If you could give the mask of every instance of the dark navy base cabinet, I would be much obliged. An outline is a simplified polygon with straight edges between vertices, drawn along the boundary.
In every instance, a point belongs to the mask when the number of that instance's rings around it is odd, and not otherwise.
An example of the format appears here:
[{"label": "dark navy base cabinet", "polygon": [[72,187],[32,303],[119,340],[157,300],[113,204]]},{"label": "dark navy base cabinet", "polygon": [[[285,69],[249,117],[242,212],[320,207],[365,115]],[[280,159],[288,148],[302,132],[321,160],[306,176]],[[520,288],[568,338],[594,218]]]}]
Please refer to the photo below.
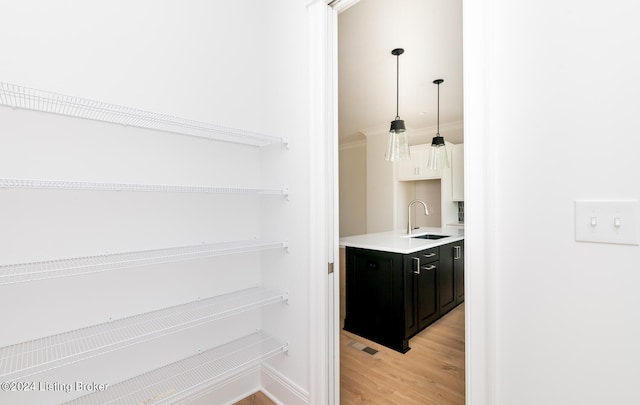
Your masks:
[{"label": "dark navy base cabinet", "polygon": [[403,254],[348,247],[346,249],[346,314],[344,329],[395,350],[404,353],[409,350],[409,339],[463,301],[464,297],[464,281],[463,240],[409,254]]},{"label": "dark navy base cabinet", "polygon": [[398,351],[404,352],[408,351],[408,342],[403,331],[404,304],[403,255],[399,254],[355,248],[347,248],[346,255],[346,313],[344,329],[384,345]]}]

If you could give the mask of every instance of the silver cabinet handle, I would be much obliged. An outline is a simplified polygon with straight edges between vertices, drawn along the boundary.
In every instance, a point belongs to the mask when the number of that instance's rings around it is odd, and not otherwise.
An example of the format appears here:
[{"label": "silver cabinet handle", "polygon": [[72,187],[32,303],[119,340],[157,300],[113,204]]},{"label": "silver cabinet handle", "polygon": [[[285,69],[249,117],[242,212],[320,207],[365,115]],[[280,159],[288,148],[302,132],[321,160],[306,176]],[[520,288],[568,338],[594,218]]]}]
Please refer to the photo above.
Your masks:
[{"label": "silver cabinet handle", "polygon": [[461,246],[455,246],[454,248],[455,256],[454,254],[454,259],[460,259],[461,257]]},{"label": "silver cabinet handle", "polygon": [[414,266],[413,273],[416,274],[420,274],[420,258],[416,257],[415,257],[413,258],[412,258],[414,262]]},{"label": "silver cabinet handle", "polygon": [[422,255],[426,258],[428,258],[436,256],[436,254],[434,253],[428,253],[430,254]]},{"label": "silver cabinet handle", "polygon": [[427,265],[429,266],[425,266],[425,270],[432,270],[436,269],[436,266],[434,265]]}]

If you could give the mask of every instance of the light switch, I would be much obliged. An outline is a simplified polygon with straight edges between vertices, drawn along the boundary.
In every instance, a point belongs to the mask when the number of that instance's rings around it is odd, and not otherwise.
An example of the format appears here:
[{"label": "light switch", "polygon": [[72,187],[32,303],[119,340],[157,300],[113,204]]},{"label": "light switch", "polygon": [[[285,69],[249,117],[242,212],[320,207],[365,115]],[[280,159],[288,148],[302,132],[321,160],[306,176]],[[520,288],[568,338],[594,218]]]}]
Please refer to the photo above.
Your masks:
[{"label": "light switch", "polygon": [[601,201],[575,200],[575,237],[576,241],[639,245],[640,243],[640,204],[637,200],[631,201]]}]

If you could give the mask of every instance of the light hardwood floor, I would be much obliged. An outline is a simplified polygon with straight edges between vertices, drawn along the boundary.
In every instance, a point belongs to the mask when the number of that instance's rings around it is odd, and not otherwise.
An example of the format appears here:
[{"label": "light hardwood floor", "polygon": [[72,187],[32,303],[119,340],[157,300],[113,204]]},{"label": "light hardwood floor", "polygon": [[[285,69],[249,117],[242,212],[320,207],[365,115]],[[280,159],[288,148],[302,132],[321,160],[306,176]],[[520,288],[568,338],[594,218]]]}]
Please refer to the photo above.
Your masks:
[{"label": "light hardwood floor", "polygon": [[[464,302],[436,322],[409,340],[411,350],[404,355],[341,329],[340,342],[340,405],[374,404],[394,405],[465,405],[465,373]],[[345,248],[340,249],[341,260],[340,304],[341,326],[345,316]],[[353,347],[354,342],[363,344],[377,350],[377,354],[371,355]],[[240,405],[249,405],[253,402],[241,402]],[[256,405],[262,405],[264,402],[255,402]],[[259,400],[269,400],[266,396]]]},{"label": "light hardwood floor", "polygon": [[[341,331],[340,379],[341,389],[341,405],[365,404],[406,405],[464,405],[465,401],[464,309],[463,303],[435,323],[428,327],[410,340],[411,350],[404,355],[380,345],[345,331]],[[371,355],[357,349],[351,345],[355,341],[376,349],[378,353]]]},{"label": "light hardwood floor", "polygon": [[[410,340],[411,351],[402,354],[343,330],[340,337],[341,344],[340,363],[340,405],[372,404],[397,405],[465,405],[464,304],[461,304],[435,323],[431,325]],[[259,392],[237,403],[237,405],[270,405],[274,402]],[[371,355],[353,346],[354,342],[376,349],[377,353]]]}]

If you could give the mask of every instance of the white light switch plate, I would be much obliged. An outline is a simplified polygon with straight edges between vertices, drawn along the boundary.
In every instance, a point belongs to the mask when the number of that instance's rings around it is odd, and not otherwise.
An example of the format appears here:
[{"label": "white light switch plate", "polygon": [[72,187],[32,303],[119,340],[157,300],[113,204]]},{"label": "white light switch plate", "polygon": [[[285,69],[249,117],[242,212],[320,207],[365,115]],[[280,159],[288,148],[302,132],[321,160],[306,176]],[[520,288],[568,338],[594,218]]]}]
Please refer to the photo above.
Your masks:
[{"label": "white light switch plate", "polygon": [[640,243],[640,204],[637,200],[631,201],[605,201],[575,200],[575,237],[576,241],[639,245]]}]

